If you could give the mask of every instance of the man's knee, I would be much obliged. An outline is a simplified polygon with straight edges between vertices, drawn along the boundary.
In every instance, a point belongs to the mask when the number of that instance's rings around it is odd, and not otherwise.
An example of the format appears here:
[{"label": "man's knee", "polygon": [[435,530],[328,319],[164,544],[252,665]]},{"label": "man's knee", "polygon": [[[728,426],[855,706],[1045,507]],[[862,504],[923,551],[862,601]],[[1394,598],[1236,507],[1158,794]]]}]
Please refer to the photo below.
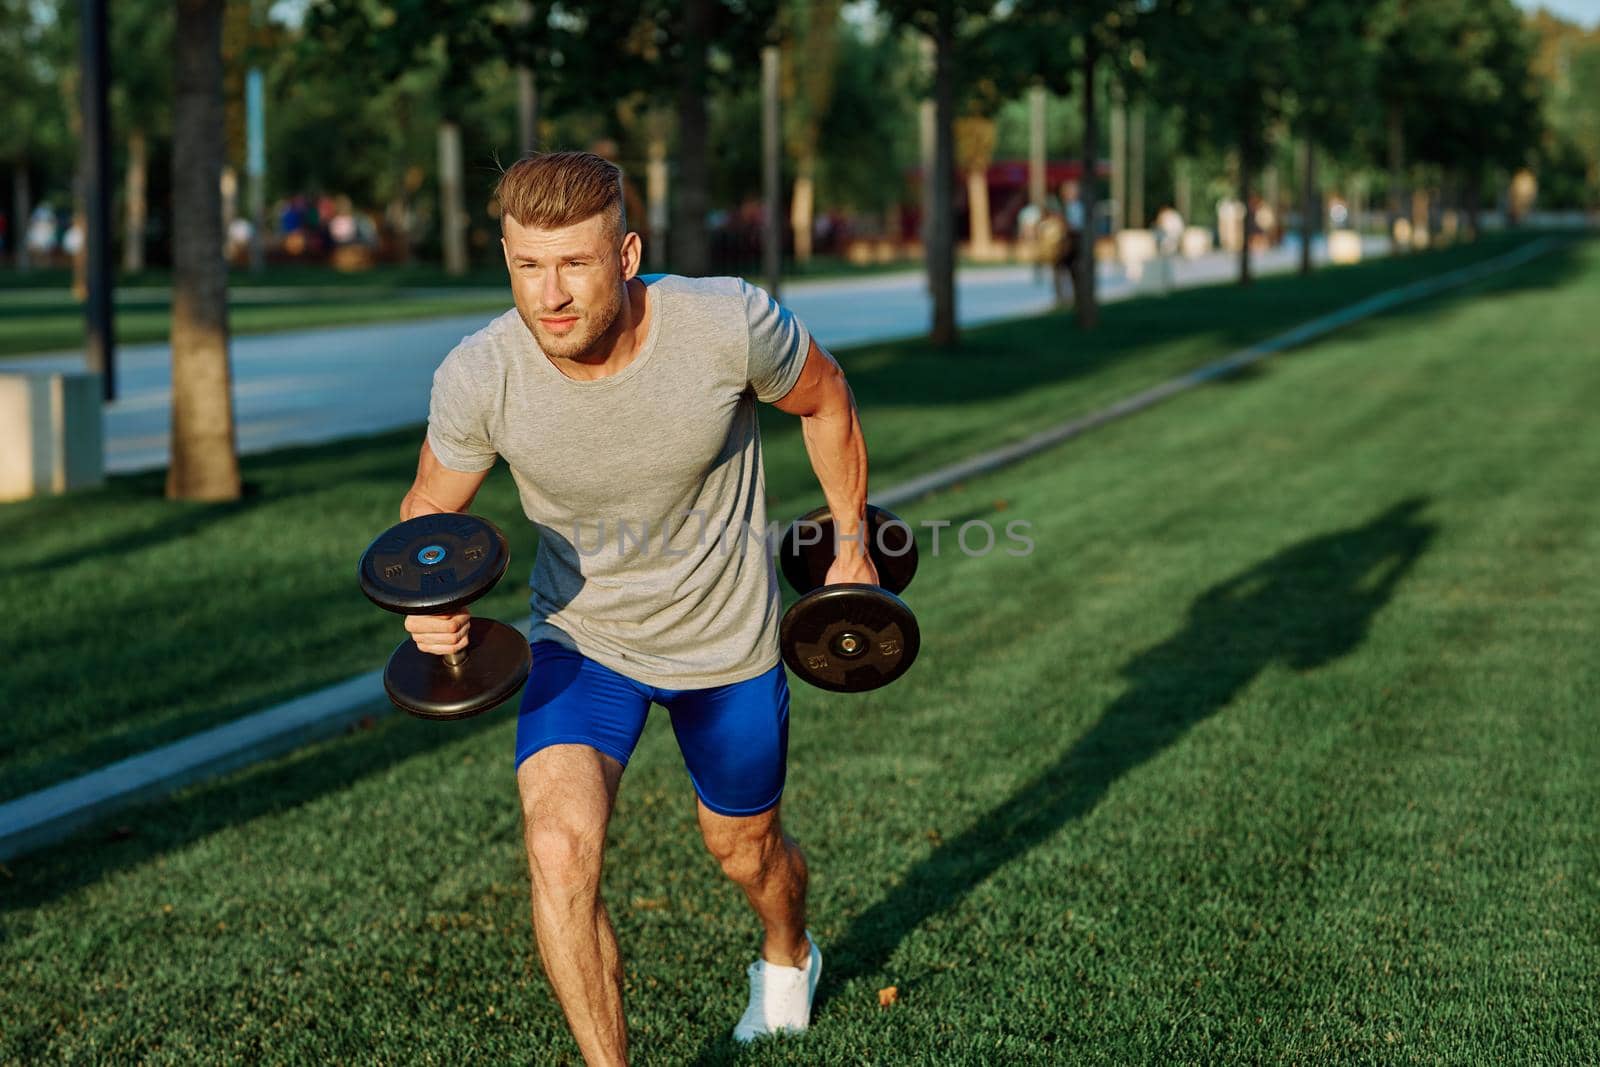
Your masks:
[{"label": "man's knee", "polygon": [[557,819],[531,821],[525,829],[525,842],[535,889],[558,890],[564,893],[598,888],[603,856],[603,827],[582,827]]}]

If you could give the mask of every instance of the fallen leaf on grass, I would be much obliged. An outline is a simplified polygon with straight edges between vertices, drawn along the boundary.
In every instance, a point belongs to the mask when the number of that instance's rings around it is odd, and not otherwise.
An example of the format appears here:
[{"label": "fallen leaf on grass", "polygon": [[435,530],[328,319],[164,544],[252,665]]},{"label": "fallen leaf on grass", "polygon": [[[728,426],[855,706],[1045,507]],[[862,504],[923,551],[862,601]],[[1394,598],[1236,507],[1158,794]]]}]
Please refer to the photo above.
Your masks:
[{"label": "fallen leaf on grass", "polygon": [[898,996],[898,989],[895,985],[878,990],[878,999],[880,1008],[888,1008],[897,1002]]}]

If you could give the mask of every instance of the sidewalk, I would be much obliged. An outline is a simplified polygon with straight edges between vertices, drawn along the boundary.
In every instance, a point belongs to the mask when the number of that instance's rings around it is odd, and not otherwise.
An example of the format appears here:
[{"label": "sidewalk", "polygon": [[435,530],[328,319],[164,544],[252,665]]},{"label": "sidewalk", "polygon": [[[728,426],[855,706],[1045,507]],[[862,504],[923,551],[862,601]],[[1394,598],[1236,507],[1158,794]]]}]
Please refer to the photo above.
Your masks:
[{"label": "sidewalk", "polygon": [[[424,422],[433,370],[455,343],[483,326],[491,316],[480,314],[436,319],[235,337],[231,346],[237,440],[241,454],[381,432]],[[926,331],[931,308],[922,271],[909,270],[877,275],[785,283],[781,295],[825,346],[836,348],[917,335]],[[167,463],[170,429],[170,347],[164,343],[125,346],[118,353],[119,398],[105,409],[106,468],[114,474],[162,467]],[[965,326],[1040,313],[1054,306],[1049,278],[1024,265],[966,269],[958,274],[957,319]],[[1236,256],[1219,252],[1175,264],[1175,285],[1184,288],[1227,281],[1236,272]],[[85,367],[82,353],[64,352],[5,360],[3,370],[77,371]],[[1100,264],[1098,281],[1102,302],[1122,301],[1142,292],[1115,264]],[[1255,258],[1259,274],[1285,273],[1297,268],[1297,252],[1287,244]],[[1376,240],[1367,255],[1381,252],[1384,242]]]}]

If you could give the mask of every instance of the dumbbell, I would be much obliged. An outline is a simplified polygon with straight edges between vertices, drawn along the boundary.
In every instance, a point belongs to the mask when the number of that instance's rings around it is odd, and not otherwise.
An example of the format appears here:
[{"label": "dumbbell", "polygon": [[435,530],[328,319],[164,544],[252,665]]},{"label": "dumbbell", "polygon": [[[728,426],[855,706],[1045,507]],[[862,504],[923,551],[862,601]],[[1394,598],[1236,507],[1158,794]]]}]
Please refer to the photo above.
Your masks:
[{"label": "dumbbell", "polygon": [[917,568],[917,549],[911,528],[884,509],[868,505],[864,529],[869,555],[878,571],[880,585],[854,583],[823,585],[836,553],[834,521],[826,506],[805,514],[790,525],[779,545],[779,564],[788,583],[803,595],[785,614],[780,625],[780,647],[786,664],[799,678],[817,687],[838,692],[865,692],[891,683],[912,666],[920,647],[920,632],[913,613],[896,594],[908,586]]},{"label": "dumbbell", "polygon": [[[509,563],[509,545],[500,530],[485,519],[461,513],[437,513],[406,520],[384,532],[363,552],[358,570],[362,591],[374,604],[398,614],[446,615],[454,613],[486,594],[503,576]],[[530,645],[518,630],[501,622],[474,617],[469,621],[468,644],[463,652],[442,656],[421,652],[409,638],[397,646],[384,671],[384,687],[393,704],[419,718],[442,720],[466,718],[499,705],[520,690],[531,670]]]}]

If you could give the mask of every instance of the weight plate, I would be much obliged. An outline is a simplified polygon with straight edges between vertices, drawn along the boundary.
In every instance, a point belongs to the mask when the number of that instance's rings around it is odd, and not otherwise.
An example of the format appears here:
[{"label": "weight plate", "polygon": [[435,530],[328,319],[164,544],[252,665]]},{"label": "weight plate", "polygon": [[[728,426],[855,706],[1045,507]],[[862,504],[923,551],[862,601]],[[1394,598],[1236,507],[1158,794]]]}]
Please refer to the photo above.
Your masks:
[{"label": "weight plate", "polygon": [[504,535],[493,524],[477,516],[458,513],[436,513],[404,521],[379,536],[364,552],[358,570],[362,590],[371,601],[388,610],[408,614],[450,614],[488,592],[502,577],[509,563],[509,549]]},{"label": "weight plate", "polygon": [[531,654],[527,639],[517,629],[495,620],[474,618],[469,621],[469,640],[465,661],[455,667],[446,663],[443,657],[421,652],[409,638],[392,653],[384,673],[385,689],[394,705],[419,718],[442,720],[466,718],[491,709],[512,697],[524,684],[531,668]]},{"label": "weight plate", "polygon": [[[822,586],[835,555],[834,526],[830,511],[825,505],[802,516],[786,530],[779,549],[779,563],[785,578],[797,592],[807,593]],[[918,564],[917,548],[913,532],[909,526],[885,509],[869,504],[867,511],[870,556],[878,571],[880,586],[895,595],[910,585]]]},{"label": "weight plate", "polygon": [[835,692],[865,692],[891,683],[912,666],[920,647],[920,631],[911,610],[899,598],[877,586],[862,584],[840,584],[816,590],[799,599],[785,614],[780,625],[780,645],[785,662],[798,677],[812,685]]}]

